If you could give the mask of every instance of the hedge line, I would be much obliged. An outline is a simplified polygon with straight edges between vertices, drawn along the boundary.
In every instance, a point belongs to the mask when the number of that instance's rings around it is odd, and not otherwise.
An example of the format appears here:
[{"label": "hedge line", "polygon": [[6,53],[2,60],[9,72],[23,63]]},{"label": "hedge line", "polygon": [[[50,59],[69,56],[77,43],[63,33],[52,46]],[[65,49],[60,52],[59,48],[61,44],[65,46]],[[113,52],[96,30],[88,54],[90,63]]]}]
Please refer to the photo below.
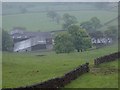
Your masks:
[{"label": "hedge line", "polygon": [[116,52],[116,53],[111,54],[100,57],[95,59],[94,61],[94,65],[98,65],[105,62],[108,62],[116,60],[119,58],[120,58],[120,52]]},{"label": "hedge line", "polygon": [[71,81],[76,79],[77,78],[81,75],[85,73],[89,72],[89,63],[86,63],[82,65],[69,72],[65,74],[61,77],[54,78],[43,82],[41,83],[36,84],[28,86],[15,88],[3,89],[1,90],[35,90],[33,89],[37,90],[36,89],[42,90],[40,89],[45,90],[43,89],[48,90],[46,89],[50,90],[49,89],[53,90],[56,89],[54,90],[59,89],[70,83]]}]

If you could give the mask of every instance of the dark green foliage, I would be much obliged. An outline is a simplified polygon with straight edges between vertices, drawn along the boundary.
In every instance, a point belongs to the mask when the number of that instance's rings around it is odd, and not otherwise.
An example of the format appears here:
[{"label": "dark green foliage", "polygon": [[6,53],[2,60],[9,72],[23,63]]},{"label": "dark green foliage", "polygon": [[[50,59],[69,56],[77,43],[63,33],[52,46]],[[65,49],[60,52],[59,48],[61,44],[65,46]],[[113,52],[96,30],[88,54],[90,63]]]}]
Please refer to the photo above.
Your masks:
[{"label": "dark green foliage", "polygon": [[117,27],[113,26],[111,26],[107,28],[109,29],[104,32],[105,36],[113,39],[114,40],[116,40],[118,36],[118,31]]},{"label": "dark green foliage", "polygon": [[68,32],[69,33],[60,34],[55,37],[55,47],[54,45],[56,53],[68,53],[74,50],[75,48],[79,53],[81,49],[81,51],[88,49],[89,48],[91,48],[92,44],[91,45],[91,40],[88,34],[85,30],[80,28],[80,27],[76,25],[72,25],[67,28]]},{"label": "dark green foliage", "polygon": [[96,38],[96,39],[104,37],[104,33],[100,31],[95,31],[91,33],[89,33],[92,38]]},{"label": "dark green foliage", "polygon": [[13,41],[11,37],[10,36],[7,31],[2,30],[2,51],[12,51],[13,47]]},{"label": "dark green foliage", "polygon": [[80,26],[90,32],[94,31],[92,25],[92,23],[88,21],[81,23],[81,25]]},{"label": "dark green foliage", "polygon": [[81,25],[80,26],[85,29],[89,32],[94,32],[96,29],[101,27],[102,26],[100,20],[96,17],[91,18],[89,21],[88,21],[81,23]]},{"label": "dark green foliage", "polygon": [[86,49],[91,47],[92,46],[91,41],[91,40],[88,34],[85,30],[80,28],[80,27],[76,25],[72,25],[68,28],[68,32],[71,34],[73,43],[74,44],[74,48],[79,52],[80,50],[83,51],[81,50],[86,50]]},{"label": "dark green foliage", "polygon": [[74,50],[75,49],[79,52],[85,50],[89,48],[91,48],[92,45],[91,40],[88,34],[85,30],[80,28],[80,27],[76,25],[72,25],[67,28],[68,32],[69,33],[60,34],[55,37],[55,49],[56,53],[68,53]]},{"label": "dark green foliage", "polygon": [[51,19],[59,24],[60,22],[60,17],[57,12],[53,11],[49,11],[47,14],[48,17],[51,18]]},{"label": "dark green foliage", "polygon": [[60,34],[56,36],[54,42],[55,40],[55,45],[54,46],[56,53],[69,53],[73,51],[74,49],[74,48],[70,35],[67,33],[62,33],[64,34]]},{"label": "dark green foliage", "polygon": [[63,15],[64,24],[63,25],[63,29],[67,29],[70,25],[78,23],[77,22],[77,20],[75,16],[70,15],[67,13]]},{"label": "dark green foliage", "polygon": [[101,27],[101,23],[99,19],[97,17],[93,17],[93,19],[92,17],[90,21],[92,25],[94,30],[96,30],[96,29]]}]

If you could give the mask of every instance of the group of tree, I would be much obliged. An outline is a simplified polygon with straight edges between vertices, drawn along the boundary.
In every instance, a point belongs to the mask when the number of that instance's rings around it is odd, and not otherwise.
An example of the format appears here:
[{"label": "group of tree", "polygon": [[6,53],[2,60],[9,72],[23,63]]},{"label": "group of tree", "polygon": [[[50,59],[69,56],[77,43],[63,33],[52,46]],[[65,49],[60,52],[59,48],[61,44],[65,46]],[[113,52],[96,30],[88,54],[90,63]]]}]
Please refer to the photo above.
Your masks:
[{"label": "group of tree", "polygon": [[64,31],[65,30],[70,26],[77,23],[78,22],[76,17],[68,14],[69,13],[65,13],[63,16],[63,22],[64,20],[63,27]]},{"label": "group of tree", "polygon": [[99,39],[100,38],[112,38],[112,40],[116,41],[118,38],[118,31],[117,27],[113,26],[110,26],[106,29],[108,30],[102,31],[94,31],[88,34],[92,37],[91,38]]},{"label": "group of tree", "polygon": [[108,28],[104,33],[105,36],[108,37],[112,38],[113,40],[117,40],[118,38],[118,28],[115,26],[112,26],[108,27]]},{"label": "group of tree", "polygon": [[7,31],[3,30],[2,31],[2,51],[12,51],[13,49],[13,41],[11,37],[8,33]]},{"label": "group of tree", "polygon": [[56,53],[69,53],[75,50],[77,50],[77,52],[81,52],[80,51],[82,52],[83,50],[87,50],[86,49],[91,47],[92,45],[91,40],[88,34],[85,30],[80,28],[80,26],[76,25],[72,25],[67,28],[67,32],[59,34],[55,37],[54,42],[54,46]]},{"label": "group of tree", "polygon": [[89,21],[83,22],[80,24],[81,27],[85,29],[90,33],[96,31],[96,29],[100,28],[102,25],[100,20],[96,17],[92,17]]},{"label": "group of tree", "polygon": [[62,18],[57,12],[53,11],[48,11],[47,16],[53,20],[51,21],[55,21],[58,25],[60,22],[60,20],[63,20],[63,27],[62,25],[63,29],[67,29],[70,25],[78,23],[77,22],[77,18],[76,17],[71,15],[67,13],[63,14]]}]

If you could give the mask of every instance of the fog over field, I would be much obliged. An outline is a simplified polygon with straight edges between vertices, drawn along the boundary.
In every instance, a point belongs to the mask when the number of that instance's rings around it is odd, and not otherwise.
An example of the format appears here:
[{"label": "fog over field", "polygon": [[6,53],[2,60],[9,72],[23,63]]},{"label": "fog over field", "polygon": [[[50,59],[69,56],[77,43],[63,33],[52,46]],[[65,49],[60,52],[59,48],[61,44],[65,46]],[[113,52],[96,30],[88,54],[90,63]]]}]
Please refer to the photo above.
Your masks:
[{"label": "fog over field", "polygon": [[[99,18],[102,23],[103,24],[115,18],[117,18],[117,12],[118,14],[117,7],[117,3],[97,3],[88,2],[84,3],[80,2],[79,3],[75,2],[63,2],[59,3],[51,2],[50,3],[38,2],[31,3],[31,2],[22,3],[14,2],[16,3],[12,2],[10,3],[4,2],[2,8],[3,6],[3,12],[2,10],[3,18],[3,29],[9,31],[14,27],[25,27],[27,30],[32,31],[47,31],[60,30],[62,29],[63,19],[62,20],[63,14],[67,13],[76,17],[79,25],[83,22],[90,20],[90,18],[95,17]],[[52,19],[48,17],[47,14],[50,11],[55,11],[59,16],[60,17],[59,24],[51,20]],[[114,25],[117,25],[117,20],[115,20],[114,23],[110,22]]]},{"label": "fog over field", "polygon": [[[103,0],[104,2],[87,2],[77,2],[82,0],[76,0],[76,2],[72,0],[65,2],[66,0],[61,0],[59,3],[58,0],[44,0],[45,2],[35,2],[32,0],[28,0],[32,2],[6,2],[9,0],[5,0],[2,4],[2,16],[1,14],[2,21],[0,24],[2,24],[2,28],[0,28],[0,34],[2,34],[0,38],[0,60],[0,67],[2,67],[0,80],[2,80],[0,88],[11,88],[11,90],[14,90],[15,88],[22,87],[30,86],[30,88],[35,89],[37,84],[39,89],[42,85],[46,88],[50,87],[61,88],[118,88],[118,77],[119,69],[118,64],[120,61],[118,61],[120,57],[116,56],[119,54],[118,47],[119,42],[118,42],[120,38],[118,34],[118,17],[119,19],[118,12],[118,2],[109,2],[113,0]],[[52,2],[46,2],[47,1],[54,1]],[[96,1],[92,0],[90,1]]]}]

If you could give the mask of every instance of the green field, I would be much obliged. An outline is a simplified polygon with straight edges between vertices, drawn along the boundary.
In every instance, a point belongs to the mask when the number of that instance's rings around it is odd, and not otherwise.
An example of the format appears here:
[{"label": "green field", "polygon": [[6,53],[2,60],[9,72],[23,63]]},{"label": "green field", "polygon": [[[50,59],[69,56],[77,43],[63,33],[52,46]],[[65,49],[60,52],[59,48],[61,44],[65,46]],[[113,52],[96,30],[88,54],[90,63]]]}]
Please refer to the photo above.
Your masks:
[{"label": "green field", "polygon": [[[60,24],[58,24],[55,22],[51,21],[51,19],[47,17],[46,13],[48,12],[42,12],[40,13],[32,13],[20,14],[10,15],[6,15],[2,17],[2,25],[3,29],[7,30],[8,31],[14,27],[25,27],[27,30],[32,31],[46,31],[61,30],[62,28],[63,20],[61,20]],[[103,24],[108,21],[116,17],[117,17],[118,13],[117,15],[117,12],[108,11],[104,10],[81,10],[77,11],[58,11],[59,15],[60,13],[61,18],[64,13],[69,13],[70,15],[74,15],[77,19],[79,23],[78,22],[79,26],[81,22],[87,21],[91,18],[94,17],[98,17],[101,21],[102,25]],[[117,20],[112,24],[113,25],[117,25]],[[104,30],[104,29],[105,28],[101,29]]]},{"label": "green field", "polygon": [[0,50],[0,88],[2,88],[2,52]]},{"label": "green field", "polygon": [[[102,64],[96,68],[97,67],[92,68],[94,67],[91,67],[90,72],[86,74],[81,77],[80,77],[69,84],[64,88],[118,88],[118,61],[114,61],[112,62]],[[120,64],[120,61],[119,62]]]},{"label": "green field", "polygon": [[[10,53],[4,52],[3,55],[3,88],[12,87],[16,87],[29,85],[47,80],[58,76],[61,76],[67,72],[82,64],[86,62],[90,62],[90,67],[93,67],[93,62],[94,58],[95,58],[108,54],[115,52],[119,49],[118,48],[117,44],[115,44],[113,45],[94,50],[82,52],[80,53],[76,52],[67,54],[56,54],[53,52],[46,52],[42,53],[38,52],[34,53]],[[102,72],[96,74],[98,75],[96,76],[90,72],[85,75],[82,76],[72,83],[65,87],[82,87],[83,84],[83,87],[87,87],[87,86],[84,85],[89,85],[88,87],[101,87],[101,83],[102,84],[105,84],[102,79],[104,79],[107,81],[105,82],[113,81],[106,85],[102,85],[104,87],[118,87],[117,84],[117,73],[115,73],[108,75],[102,75]],[[112,64],[112,65],[117,67],[117,61]],[[41,54],[46,56],[38,56],[36,55],[41,55]],[[107,67],[103,65],[106,69]],[[76,82],[80,82],[80,84],[78,83]],[[95,78],[94,79],[94,80],[91,79]],[[100,82],[97,81],[101,80],[100,81]],[[81,82],[82,80],[83,82],[83,83]],[[92,84],[94,83],[95,85]],[[88,82],[89,81],[91,82]],[[78,84],[75,84],[76,83]],[[97,83],[99,84],[96,84]]]}]

